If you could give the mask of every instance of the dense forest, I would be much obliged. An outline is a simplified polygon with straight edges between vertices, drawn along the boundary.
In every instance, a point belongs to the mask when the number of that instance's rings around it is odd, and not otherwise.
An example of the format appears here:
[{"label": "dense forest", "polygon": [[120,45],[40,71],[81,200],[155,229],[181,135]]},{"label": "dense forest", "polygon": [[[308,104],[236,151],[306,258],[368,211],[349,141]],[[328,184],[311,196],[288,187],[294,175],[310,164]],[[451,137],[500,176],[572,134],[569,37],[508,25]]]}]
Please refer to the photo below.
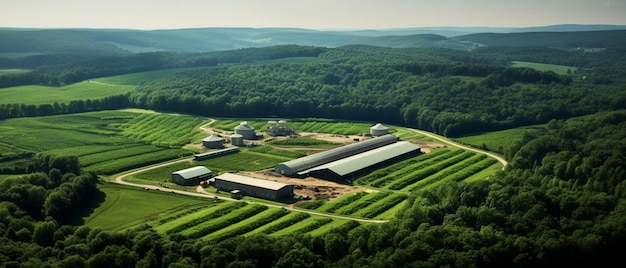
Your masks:
[{"label": "dense forest", "polygon": [[[391,222],[379,225],[353,224],[321,236],[296,235],[285,237],[256,236],[231,238],[211,243],[193,240],[180,235],[162,235],[148,227],[121,232],[112,232],[80,225],[75,216],[94,208],[100,196],[97,174],[82,172],[76,156],[33,155],[34,160],[24,176],[0,180],[0,262],[3,267],[552,267],[585,266],[618,267],[626,240],[626,100],[625,82],[626,49],[615,47],[594,51],[527,46],[484,46],[469,51],[443,48],[390,48],[352,44],[335,48],[291,45],[204,53],[157,52],[117,55],[39,68],[29,73],[0,76],[1,87],[28,84],[62,85],[103,76],[179,67],[203,67],[156,81],[146,81],[128,94],[101,99],[37,105],[0,104],[0,119],[136,107],[207,116],[240,117],[316,117],[386,122],[426,130],[449,136],[539,124],[539,131],[527,133],[504,153],[510,165],[487,180],[469,183],[449,183],[439,188],[411,193],[407,204]],[[567,75],[509,66],[510,61],[525,61],[572,66]]]}]

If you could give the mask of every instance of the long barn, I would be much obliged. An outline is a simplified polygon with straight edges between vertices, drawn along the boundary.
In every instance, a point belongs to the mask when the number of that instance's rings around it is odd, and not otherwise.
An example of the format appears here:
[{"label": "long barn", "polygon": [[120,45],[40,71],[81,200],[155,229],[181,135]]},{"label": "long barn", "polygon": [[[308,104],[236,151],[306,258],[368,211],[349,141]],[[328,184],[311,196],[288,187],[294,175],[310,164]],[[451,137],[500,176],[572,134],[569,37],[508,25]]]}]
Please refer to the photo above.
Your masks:
[{"label": "long barn", "polygon": [[268,180],[232,173],[225,173],[219,175],[214,178],[214,185],[217,189],[227,191],[239,190],[244,195],[262,198],[270,200],[279,201],[283,200],[287,198],[292,198],[294,194],[294,186],[290,184],[286,184]]},{"label": "long barn", "polygon": [[368,151],[315,167],[303,172],[310,176],[338,182],[351,184],[355,178],[368,172],[374,169],[395,161],[401,160],[421,154],[421,148],[413,143],[403,141],[373,149]]},{"label": "long barn", "polygon": [[399,138],[390,134],[389,134],[344,146],[318,153],[281,163],[275,166],[275,171],[280,174],[294,177],[303,175],[301,172],[312,168],[321,165],[328,163],[364,152],[387,145],[397,142]]}]

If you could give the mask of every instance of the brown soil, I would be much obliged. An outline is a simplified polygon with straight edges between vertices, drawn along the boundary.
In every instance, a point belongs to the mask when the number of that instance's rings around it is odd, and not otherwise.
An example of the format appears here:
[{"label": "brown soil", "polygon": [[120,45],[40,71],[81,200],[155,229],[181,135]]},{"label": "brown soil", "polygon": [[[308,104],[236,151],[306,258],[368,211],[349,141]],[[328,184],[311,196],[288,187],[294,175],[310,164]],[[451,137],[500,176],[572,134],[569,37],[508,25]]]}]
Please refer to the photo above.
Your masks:
[{"label": "brown soil", "polygon": [[248,172],[239,172],[242,174],[258,178],[294,185],[294,193],[296,194],[305,195],[309,197],[313,200],[323,199],[332,200],[348,193],[354,193],[363,191],[370,192],[374,192],[374,190],[369,189],[356,186],[346,185],[333,182],[312,177],[298,178],[292,178],[281,175],[271,170],[262,170],[264,171]]}]

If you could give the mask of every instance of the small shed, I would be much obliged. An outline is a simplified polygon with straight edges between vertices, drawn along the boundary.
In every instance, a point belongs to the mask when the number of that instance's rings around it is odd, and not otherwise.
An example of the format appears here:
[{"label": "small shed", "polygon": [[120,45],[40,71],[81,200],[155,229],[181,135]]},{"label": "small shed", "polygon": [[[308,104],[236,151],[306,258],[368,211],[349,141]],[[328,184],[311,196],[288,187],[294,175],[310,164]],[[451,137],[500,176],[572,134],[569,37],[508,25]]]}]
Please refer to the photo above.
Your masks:
[{"label": "small shed", "polygon": [[186,169],[177,171],[172,173],[171,177],[171,181],[175,183],[180,185],[187,186],[200,185],[200,182],[206,180],[210,179],[212,176],[212,171],[204,166],[198,166]]}]

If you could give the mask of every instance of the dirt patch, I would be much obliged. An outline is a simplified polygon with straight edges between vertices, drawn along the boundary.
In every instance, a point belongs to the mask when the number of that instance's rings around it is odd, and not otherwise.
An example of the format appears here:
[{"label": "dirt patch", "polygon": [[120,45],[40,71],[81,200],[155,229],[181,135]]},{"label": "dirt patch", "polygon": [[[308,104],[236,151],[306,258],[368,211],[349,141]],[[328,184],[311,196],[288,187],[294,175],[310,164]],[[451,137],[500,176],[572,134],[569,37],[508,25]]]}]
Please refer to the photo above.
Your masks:
[{"label": "dirt patch", "polygon": [[307,196],[314,200],[324,199],[331,200],[335,199],[347,193],[354,193],[363,191],[370,192],[375,192],[375,190],[368,189],[356,186],[342,184],[330,181],[319,179],[313,177],[297,178],[292,178],[281,175],[271,170],[262,170],[264,171],[246,172],[241,172],[241,174],[247,175],[253,177],[274,181],[294,185],[294,193]]}]

